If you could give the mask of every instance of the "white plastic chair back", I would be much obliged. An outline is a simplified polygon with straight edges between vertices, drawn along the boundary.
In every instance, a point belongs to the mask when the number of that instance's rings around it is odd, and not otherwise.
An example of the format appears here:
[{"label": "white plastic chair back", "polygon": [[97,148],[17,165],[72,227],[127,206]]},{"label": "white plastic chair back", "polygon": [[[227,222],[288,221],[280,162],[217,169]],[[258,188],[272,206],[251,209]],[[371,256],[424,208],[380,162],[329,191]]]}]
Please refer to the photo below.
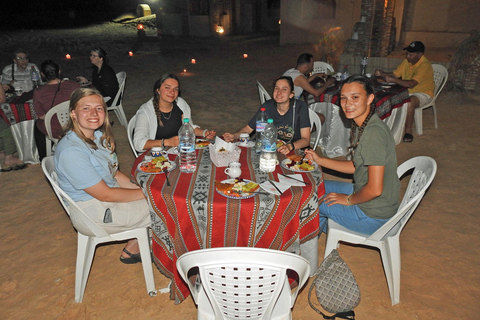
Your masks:
[{"label": "white plastic chair back", "polygon": [[55,145],[58,143],[58,139],[54,138],[52,132],[51,125],[52,117],[56,116],[61,126],[65,126],[69,120],[69,107],[70,101],[68,100],[58,104],[52,108],[46,113],[44,121],[47,134],[46,139],[46,156],[51,156],[53,153],[51,142],[52,140]]},{"label": "white plastic chair back", "polygon": [[423,134],[423,113],[422,115],[423,110],[427,108],[432,107],[433,112],[434,116],[434,124],[436,129],[438,127],[437,120],[437,116],[435,104],[436,99],[441,92],[446,83],[448,79],[448,70],[440,64],[432,64],[434,76],[434,81],[435,85],[434,96],[429,104],[419,108],[415,109],[415,115],[414,119],[415,125],[416,130],[419,135]]},{"label": "white plastic chair back", "polygon": [[259,98],[262,106],[266,101],[271,99],[271,97],[264,87],[263,86],[258,80],[257,82],[257,86],[259,94]]},{"label": "white plastic chair back", "polygon": [[110,107],[108,107],[108,111],[109,111],[113,110],[115,113],[120,122],[123,126],[127,127],[127,119],[124,112],[123,106],[123,102],[124,92],[126,80],[126,72],[122,71],[116,74],[119,86],[119,88],[115,97]]},{"label": "white plastic chair back", "polygon": [[[291,319],[291,311],[298,293],[307,280],[310,273],[310,266],[307,260],[298,255],[277,250],[244,247],[221,248],[205,249],[188,252],[179,257],[176,264],[178,272],[189,286],[193,298],[198,307],[198,319],[259,319]],[[287,275],[287,270],[294,270],[298,276],[298,286],[291,290]],[[196,278],[191,276],[194,270],[198,274]]]},{"label": "white plastic chair back", "polygon": [[399,237],[402,230],[417,207],[422,199],[426,191],[431,184],[436,174],[437,164],[433,158],[424,156],[419,156],[408,160],[399,166],[397,170],[397,174],[399,178],[409,171],[413,169],[406,191],[396,214],[391,218],[381,227],[371,235],[365,235],[350,230],[329,219],[328,224],[327,240],[325,252],[325,258],[333,249],[337,248],[340,241],[357,244],[376,247],[380,250],[385,273],[392,303],[392,306],[400,302],[400,268],[401,266]]},{"label": "white plastic chair back", "polygon": [[314,61],[314,64],[312,74],[322,73],[326,74],[330,74],[335,72],[334,68],[329,64],[327,62],[319,61]]},{"label": "white plastic chair back", "polygon": [[136,238],[138,242],[142,259],[142,264],[148,293],[152,296],[156,295],[155,287],[149,242],[148,228],[139,228],[112,234],[108,233],[97,225],[93,221],[59,186],[57,182],[57,176],[55,170],[53,157],[49,156],[42,159],[42,170],[49,181],[60,202],[69,216],[73,225],[77,231],[78,237],[75,288],[75,302],[82,302],[84,293],[95,251],[96,245],[102,243],[120,241]]},{"label": "white plastic chair back", "polygon": [[133,141],[133,136],[136,120],[136,115],[134,115],[130,120],[128,123],[127,130],[127,135],[130,146],[135,157],[138,157],[138,153],[135,149]]},{"label": "white plastic chair back", "polygon": [[321,121],[317,113],[311,109],[309,107],[309,116],[311,125],[311,129],[312,131],[314,125],[315,125],[316,131],[314,132],[314,136],[311,136],[311,140],[310,141],[313,146],[313,150],[316,150],[320,140],[321,132],[322,128],[321,127]]}]

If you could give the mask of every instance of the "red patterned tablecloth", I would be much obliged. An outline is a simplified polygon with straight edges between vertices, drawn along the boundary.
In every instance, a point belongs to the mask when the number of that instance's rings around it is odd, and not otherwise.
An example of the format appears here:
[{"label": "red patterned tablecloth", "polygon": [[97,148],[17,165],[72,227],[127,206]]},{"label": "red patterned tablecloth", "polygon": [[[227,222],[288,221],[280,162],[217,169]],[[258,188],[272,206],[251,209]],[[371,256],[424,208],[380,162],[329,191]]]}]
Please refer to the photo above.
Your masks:
[{"label": "red patterned tablecloth", "polygon": [[8,125],[14,124],[22,121],[29,120],[34,120],[37,118],[31,99],[32,99],[33,91],[29,91],[18,97],[14,96],[8,98],[6,103],[1,104],[0,109],[0,115]]},{"label": "red patterned tablecloth", "polygon": [[[318,202],[325,192],[323,184],[322,173],[319,169],[313,172],[303,173],[303,179],[311,184],[304,187],[293,187],[284,192],[284,196],[258,195],[252,198],[240,200],[227,198],[217,193],[214,184],[215,180],[223,180],[228,178],[224,172],[225,168],[218,168],[211,162],[208,148],[197,151],[197,171],[191,174],[181,173],[178,169],[178,160],[176,158],[177,168],[167,175],[171,186],[167,186],[164,174],[151,175],[135,170],[145,154],[136,159],[131,174],[142,188],[149,202],[152,216],[152,229],[153,233],[152,248],[155,264],[164,275],[173,280],[169,297],[179,303],[188,296],[189,290],[176,270],[176,259],[185,252],[205,248],[236,246],[244,246],[268,248],[282,250],[300,254],[300,245],[310,240],[316,244],[316,239],[319,233]],[[278,180],[277,173],[291,174],[291,171],[277,165],[275,173],[265,174],[258,169],[259,156],[249,148],[242,148],[240,159],[242,171],[242,178],[252,180],[260,183],[268,179]],[[283,155],[279,155],[279,160],[284,159]]]},{"label": "red patterned tablecloth", "polygon": [[[387,86],[382,86],[382,83],[375,80],[373,82],[375,94],[374,104],[375,104],[377,114],[382,120],[390,116],[392,109],[400,107],[405,103],[410,102],[408,88],[399,85]],[[317,102],[330,102],[337,105],[340,105],[339,101],[340,87],[340,82],[336,82],[335,84],[328,88],[319,96],[314,96],[305,92],[304,98],[309,104]]]}]

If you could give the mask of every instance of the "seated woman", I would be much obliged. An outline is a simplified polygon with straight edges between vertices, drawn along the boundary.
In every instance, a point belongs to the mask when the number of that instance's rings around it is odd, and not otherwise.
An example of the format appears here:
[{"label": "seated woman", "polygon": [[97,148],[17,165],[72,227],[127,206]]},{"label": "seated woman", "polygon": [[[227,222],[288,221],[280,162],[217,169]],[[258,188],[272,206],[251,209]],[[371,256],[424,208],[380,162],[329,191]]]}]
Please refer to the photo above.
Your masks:
[{"label": "seated woman", "polygon": [[[293,150],[308,147],[310,144],[310,124],[308,108],[305,102],[294,99],[294,86],[291,77],[286,76],[282,76],[275,81],[273,93],[273,99],[266,101],[261,107],[265,108],[268,118],[272,118],[277,130],[278,138],[286,143],[276,150],[286,155]],[[260,108],[246,126],[233,133],[224,133],[223,137],[225,141],[230,142],[235,141],[241,133],[252,133],[256,126],[256,120],[260,112]]]},{"label": "seated woman", "polygon": [[[105,97],[109,97],[112,98],[106,102],[109,107],[112,103],[119,89],[119,84],[117,79],[116,74],[112,67],[108,64],[108,60],[106,51],[100,47],[96,47],[91,50],[90,56],[90,60],[93,68],[92,75],[92,83],[95,88]],[[88,83],[90,81],[82,76],[78,76],[77,81],[82,84]]]},{"label": "seated woman", "polygon": [[206,129],[204,130],[193,124],[191,119],[190,108],[183,98],[178,97],[180,88],[178,78],[172,74],[164,74],[155,82],[153,90],[154,97],[142,105],[136,113],[136,118],[135,129],[133,139],[134,146],[137,151],[143,151],[155,147],[165,147],[163,146],[175,147],[179,145],[178,132],[183,123],[183,118],[190,118],[190,123],[194,128],[196,136],[200,136],[209,139],[213,139],[217,135],[215,131]]},{"label": "seated woman", "polygon": [[399,205],[400,182],[397,175],[397,163],[394,140],[391,132],[387,126],[376,114],[372,104],[374,97],[373,87],[367,76],[355,75],[347,79],[341,89],[341,107],[348,119],[352,119],[351,139],[351,147],[352,161],[331,159],[319,157],[313,150],[306,150],[306,158],[315,162],[321,166],[344,173],[353,174],[354,183],[324,180],[326,196],[319,208],[320,214],[320,227],[323,232],[327,232],[327,218],[353,231],[368,235],[373,233],[395,214]]},{"label": "seated woman", "polygon": [[[148,205],[141,189],[136,185],[130,182],[130,178],[118,170],[118,160],[115,151],[115,143],[113,139],[111,126],[108,118],[107,107],[100,93],[94,89],[86,88],[80,88],[73,92],[70,101],[70,119],[65,129],[65,134],[58,143],[54,157],[55,169],[58,176],[59,185],[90,217],[96,224],[108,232],[115,233],[131,229],[150,226],[151,222]],[[129,264],[141,262],[138,244],[137,240],[130,240],[123,250],[120,260],[124,263]],[[111,221],[104,221],[107,212],[111,213]]]},{"label": "seated woman", "polygon": [[[46,141],[45,137],[47,134],[44,121],[46,113],[53,107],[62,102],[69,100],[72,92],[81,87],[77,82],[69,80],[62,80],[60,76],[61,71],[58,64],[51,60],[47,60],[41,63],[41,73],[47,84],[34,90],[33,97],[33,103],[38,119],[36,123],[34,134],[37,147],[41,161],[46,155]],[[52,132],[54,137],[58,139],[63,130],[57,118],[53,116],[51,123]]]}]

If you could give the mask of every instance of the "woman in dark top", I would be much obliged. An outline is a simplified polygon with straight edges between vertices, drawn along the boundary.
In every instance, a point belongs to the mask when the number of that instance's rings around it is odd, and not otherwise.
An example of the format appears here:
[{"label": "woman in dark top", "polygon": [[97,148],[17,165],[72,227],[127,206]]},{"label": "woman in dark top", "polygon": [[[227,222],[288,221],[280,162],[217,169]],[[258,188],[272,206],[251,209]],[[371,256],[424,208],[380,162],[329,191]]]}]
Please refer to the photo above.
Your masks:
[{"label": "woman in dark top", "polygon": [[[108,64],[108,60],[106,51],[100,47],[92,49],[90,56],[90,60],[93,66],[92,79],[92,83],[97,90],[105,97],[110,97],[111,99],[107,101],[107,105],[110,106],[114,99],[118,91],[119,86],[115,71]],[[76,80],[83,84],[90,82],[84,77],[78,76]]]},{"label": "woman in dark top", "polygon": [[176,147],[179,143],[178,132],[183,122],[183,118],[190,118],[190,123],[194,128],[196,136],[200,136],[208,139],[212,139],[217,135],[215,131],[206,129],[204,130],[192,123],[190,108],[185,100],[178,96],[179,92],[179,82],[177,77],[172,74],[165,74],[155,82],[153,91],[154,97],[140,107],[136,114],[136,120],[133,140],[134,146],[137,151],[141,151],[149,149],[156,146],[161,147],[165,146]]}]

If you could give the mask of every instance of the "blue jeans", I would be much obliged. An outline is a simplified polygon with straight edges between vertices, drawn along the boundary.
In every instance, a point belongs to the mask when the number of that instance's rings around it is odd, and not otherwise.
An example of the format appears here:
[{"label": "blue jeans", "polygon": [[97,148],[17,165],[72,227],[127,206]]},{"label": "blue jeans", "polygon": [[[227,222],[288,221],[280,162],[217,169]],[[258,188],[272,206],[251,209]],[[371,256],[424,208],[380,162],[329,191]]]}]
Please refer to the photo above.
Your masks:
[{"label": "blue jeans", "polygon": [[[322,232],[327,233],[327,219],[331,219],[337,223],[353,231],[364,234],[369,235],[373,233],[390,219],[379,219],[371,218],[364,214],[362,210],[356,205],[348,206],[337,204],[330,206],[328,206],[323,200],[319,207],[320,217],[320,228]],[[353,193],[354,187],[352,183],[338,181],[326,180],[324,182],[326,194],[334,192],[337,193],[349,194]]]}]

